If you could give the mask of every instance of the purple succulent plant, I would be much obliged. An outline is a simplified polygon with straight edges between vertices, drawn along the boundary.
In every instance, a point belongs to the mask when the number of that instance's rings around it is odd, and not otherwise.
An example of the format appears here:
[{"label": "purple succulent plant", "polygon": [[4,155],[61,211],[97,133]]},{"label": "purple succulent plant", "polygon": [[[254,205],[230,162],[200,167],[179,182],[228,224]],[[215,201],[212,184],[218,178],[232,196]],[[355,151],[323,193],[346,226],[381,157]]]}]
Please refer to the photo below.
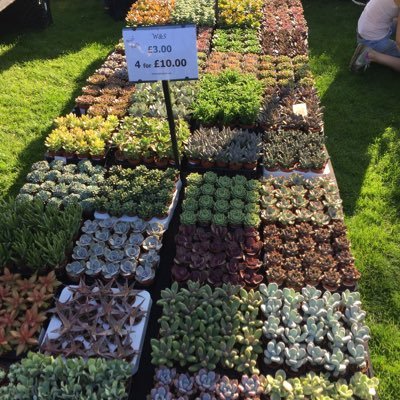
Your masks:
[{"label": "purple succulent plant", "polygon": [[163,385],[170,385],[173,381],[176,375],[176,369],[172,369],[167,367],[160,367],[155,371],[156,380]]},{"label": "purple succulent plant", "polygon": [[194,391],[195,387],[194,386],[194,378],[187,374],[182,373],[177,376],[178,377],[174,379],[174,384],[176,388],[179,395],[187,396],[191,395]]},{"label": "purple succulent plant", "polygon": [[201,391],[210,391],[210,392],[215,390],[217,382],[219,378],[218,374],[212,371],[207,371],[206,369],[202,369],[195,375],[195,380],[198,386]]}]

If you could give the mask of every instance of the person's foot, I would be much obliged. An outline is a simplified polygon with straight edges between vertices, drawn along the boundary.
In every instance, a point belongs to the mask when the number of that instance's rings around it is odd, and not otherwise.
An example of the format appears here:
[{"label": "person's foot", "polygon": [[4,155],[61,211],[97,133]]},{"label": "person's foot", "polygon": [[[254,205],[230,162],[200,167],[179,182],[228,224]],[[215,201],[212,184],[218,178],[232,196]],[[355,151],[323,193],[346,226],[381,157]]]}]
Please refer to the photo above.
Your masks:
[{"label": "person's foot", "polygon": [[364,7],[369,1],[370,0],[352,0],[353,3],[357,5],[362,6]]},{"label": "person's foot", "polygon": [[362,44],[358,44],[358,45],[354,53],[350,62],[350,70],[353,72],[359,72],[362,70],[366,70],[370,64],[370,60],[368,56],[368,52],[372,49]]}]

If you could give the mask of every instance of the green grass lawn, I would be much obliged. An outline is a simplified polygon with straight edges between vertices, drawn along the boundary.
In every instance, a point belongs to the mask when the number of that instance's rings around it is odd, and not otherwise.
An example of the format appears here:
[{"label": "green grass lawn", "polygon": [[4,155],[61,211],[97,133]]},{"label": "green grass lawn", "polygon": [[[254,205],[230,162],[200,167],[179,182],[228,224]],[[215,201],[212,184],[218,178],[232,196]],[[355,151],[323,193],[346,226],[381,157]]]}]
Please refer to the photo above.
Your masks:
[{"label": "green grass lawn", "polygon": [[122,23],[117,23],[104,13],[101,0],[56,0],[51,2],[54,21],[53,25],[44,31],[5,35],[0,40],[0,195],[15,194],[21,184],[31,164],[35,161],[43,158],[44,147],[43,143],[54,118],[70,112],[74,104],[74,99],[79,93],[87,77],[102,63],[121,35]]},{"label": "green grass lawn", "polygon": [[[347,0],[304,0],[305,13],[310,27],[310,45],[312,66],[325,110],[325,127],[328,138],[328,147],[334,166],[344,203],[346,218],[358,267],[364,273],[360,287],[372,332],[371,346],[373,366],[381,381],[380,397],[384,400],[398,400],[400,391],[400,249],[400,116],[399,111],[400,75],[375,65],[364,74],[356,75],[348,73],[348,63],[354,49],[356,21],[362,9]],[[52,5],[55,24],[45,31],[0,37],[0,192],[2,196],[16,193],[32,163],[42,158],[44,150],[43,141],[55,117],[70,111],[75,97],[89,74],[100,65],[119,37],[122,23],[116,23],[103,13],[100,0],[54,0]]]},{"label": "green grass lawn", "polygon": [[365,308],[368,312],[368,322],[372,331],[371,349],[373,366],[381,381],[380,397],[384,400],[398,400],[400,396],[400,194],[400,117],[399,110],[400,74],[375,64],[363,74],[355,75],[348,72],[348,64],[355,47],[355,30],[357,21],[362,9],[348,0],[304,0],[303,4],[310,31],[309,41],[313,71],[316,77],[318,89],[325,109],[325,130],[328,137],[328,149],[332,160],[344,203],[345,212],[357,265],[363,274],[360,286]]}]

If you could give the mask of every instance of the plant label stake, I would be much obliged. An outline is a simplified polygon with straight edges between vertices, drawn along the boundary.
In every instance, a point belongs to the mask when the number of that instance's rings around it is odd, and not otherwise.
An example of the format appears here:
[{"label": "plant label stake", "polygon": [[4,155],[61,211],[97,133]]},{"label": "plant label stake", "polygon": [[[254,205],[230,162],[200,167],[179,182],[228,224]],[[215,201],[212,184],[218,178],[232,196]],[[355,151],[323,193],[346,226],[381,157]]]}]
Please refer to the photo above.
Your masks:
[{"label": "plant label stake", "polygon": [[161,80],[165,102],[175,163],[179,168],[179,154],[169,86],[168,80],[185,80],[198,79],[198,67],[196,33],[196,25],[190,25],[172,25],[130,28],[123,28],[123,36],[125,47],[125,51],[128,70],[129,81],[138,83],[143,82],[153,82]]}]

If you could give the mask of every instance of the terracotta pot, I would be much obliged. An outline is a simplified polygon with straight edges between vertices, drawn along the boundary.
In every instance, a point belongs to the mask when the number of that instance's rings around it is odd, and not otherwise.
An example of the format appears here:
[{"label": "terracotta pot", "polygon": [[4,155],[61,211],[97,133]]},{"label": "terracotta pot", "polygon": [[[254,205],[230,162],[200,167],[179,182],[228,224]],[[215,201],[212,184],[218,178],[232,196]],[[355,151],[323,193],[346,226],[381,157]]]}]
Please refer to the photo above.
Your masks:
[{"label": "terracotta pot", "polygon": [[151,157],[145,157],[143,158],[143,162],[146,164],[154,164],[154,156],[149,156]]},{"label": "terracotta pot", "polygon": [[315,279],[313,280],[305,278],[305,285],[316,286],[319,284],[320,279]]},{"label": "terracotta pot", "polygon": [[231,163],[233,162],[229,163],[229,169],[234,170],[240,170],[242,168],[243,164],[241,163]]},{"label": "terracotta pot", "polygon": [[117,150],[115,153],[115,157],[117,161],[123,161],[125,160],[125,156],[121,150]]},{"label": "terracotta pot", "polygon": [[297,166],[295,169],[295,171],[297,171],[301,173],[306,173],[310,171],[310,169],[308,168],[301,168]]},{"label": "terracotta pot", "polygon": [[155,165],[158,167],[162,168],[167,167],[169,160],[168,162],[168,158],[162,158],[160,159],[156,158],[155,161]]},{"label": "terracotta pot", "polygon": [[244,163],[243,166],[245,169],[250,170],[254,170],[256,168],[257,164],[257,162],[252,162],[254,163]]},{"label": "terracotta pot", "polygon": [[294,171],[294,167],[288,168],[281,167],[280,169],[282,172],[286,172],[287,173],[292,172]]},{"label": "terracotta pot", "polygon": [[89,154],[85,153],[86,154],[76,154],[77,158],[80,160],[84,160],[89,158]]},{"label": "terracotta pot", "polygon": [[103,159],[104,159],[105,154],[104,153],[101,155],[93,155],[92,154],[91,159],[95,161],[99,161]]},{"label": "terracotta pot", "polygon": [[320,169],[311,168],[311,172],[319,174],[322,174],[324,172],[326,165],[324,165],[324,167]]},{"label": "terracotta pot", "polygon": [[271,167],[273,166],[269,167],[265,167],[266,170],[270,172],[275,172],[279,170],[279,168],[280,167],[276,166]]},{"label": "terracotta pot", "polygon": [[237,126],[242,129],[246,129],[251,130],[249,129],[254,129],[255,126],[252,124],[238,124]]},{"label": "terracotta pot", "polygon": [[227,162],[223,161],[216,161],[215,164],[217,167],[222,168],[227,168],[228,164]]},{"label": "terracotta pot", "polygon": [[86,112],[91,105],[84,103],[77,103],[76,106],[80,109],[81,113],[83,109],[85,112],[86,114]]},{"label": "terracotta pot", "polygon": [[68,159],[72,159],[76,156],[74,155],[76,154],[72,153],[65,152],[64,155],[65,158]]},{"label": "terracotta pot", "polygon": [[135,166],[139,164],[140,162],[140,160],[138,159],[127,159],[127,161],[130,165]]},{"label": "terracotta pot", "polygon": [[201,166],[204,168],[210,168],[214,166],[214,162],[206,160],[201,160]]}]

